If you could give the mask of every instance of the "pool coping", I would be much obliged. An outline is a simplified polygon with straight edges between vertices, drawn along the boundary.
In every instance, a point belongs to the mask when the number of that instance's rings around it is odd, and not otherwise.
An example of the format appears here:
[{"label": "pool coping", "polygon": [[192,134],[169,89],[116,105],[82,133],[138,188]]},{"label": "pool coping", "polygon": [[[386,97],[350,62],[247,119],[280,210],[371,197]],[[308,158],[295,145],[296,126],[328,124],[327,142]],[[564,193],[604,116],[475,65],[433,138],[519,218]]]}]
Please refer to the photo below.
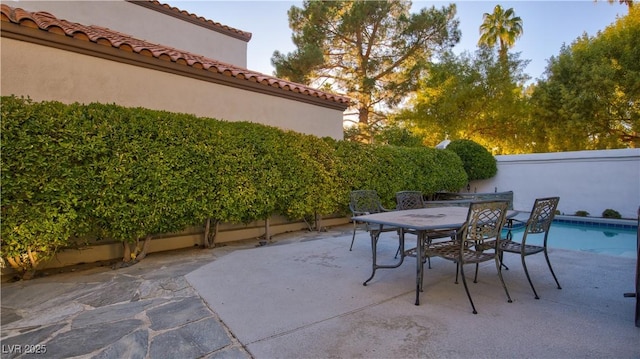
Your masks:
[{"label": "pool coping", "polygon": [[613,228],[626,229],[637,230],[638,226],[638,222],[634,220],[624,219],[599,218],[597,217],[583,217],[560,215],[556,215],[554,221],[561,223],[579,224],[584,225],[598,227]]},{"label": "pool coping", "polygon": [[[610,228],[634,230],[638,230],[638,223],[636,220],[624,219],[615,219],[595,217],[584,217],[561,215],[556,215],[554,218],[554,222],[558,223],[573,224],[577,224],[602,228]],[[528,219],[529,213],[527,212],[520,212],[517,217],[518,220],[525,221]],[[513,229],[519,228],[524,225],[524,223],[515,225],[514,223]]]}]

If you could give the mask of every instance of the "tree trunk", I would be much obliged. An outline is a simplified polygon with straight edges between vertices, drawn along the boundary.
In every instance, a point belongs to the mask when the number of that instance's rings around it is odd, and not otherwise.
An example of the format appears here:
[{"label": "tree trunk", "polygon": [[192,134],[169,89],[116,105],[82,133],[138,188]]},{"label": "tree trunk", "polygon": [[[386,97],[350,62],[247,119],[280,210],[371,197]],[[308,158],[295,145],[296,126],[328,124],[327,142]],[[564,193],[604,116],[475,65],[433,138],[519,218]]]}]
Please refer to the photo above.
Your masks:
[{"label": "tree trunk", "polygon": [[35,269],[38,263],[36,253],[32,252],[29,248],[27,250],[29,259],[30,261],[30,267],[34,269]]},{"label": "tree trunk", "polygon": [[217,236],[219,232],[219,227],[220,221],[216,220],[214,222],[214,228],[213,233],[209,238],[209,248],[215,248],[215,239]]},{"label": "tree trunk", "polygon": [[24,269],[21,265],[21,262],[18,256],[14,257],[7,257],[7,260],[12,268],[23,273]]},{"label": "tree trunk", "polygon": [[25,280],[32,279],[35,274],[35,265],[31,266],[26,262],[19,256],[9,257],[8,256],[7,260],[12,268],[20,273],[20,279]]},{"label": "tree trunk", "polygon": [[326,229],[322,227],[322,216],[320,215],[316,212],[314,212],[316,229],[317,232],[322,232],[326,231]]},{"label": "tree trunk", "polygon": [[270,219],[268,216],[265,221],[265,231],[264,238],[267,243],[271,241],[270,226]]},{"label": "tree trunk", "polygon": [[211,218],[207,218],[205,224],[204,236],[203,241],[203,247],[206,248],[210,248],[209,238],[209,234],[210,228]]},{"label": "tree trunk", "polygon": [[152,237],[151,235],[147,235],[144,240],[143,244],[142,249],[135,259],[138,261],[143,259],[146,257],[148,250]]},{"label": "tree trunk", "polygon": [[128,242],[123,242],[123,262],[125,263],[129,263],[131,260],[131,249]]},{"label": "tree trunk", "polygon": [[218,233],[219,229],[219,221],[217,220],[212,221],[214,222],[213,226],[214,226],[213,234],[211,234],[211,218],[207,218],[205,225],[205,231],[203,240],[203,244],[204,248],[215,248],[215,239]]},{"label": "tree trunk", "polygon": [[358,114],[359,122],[360,126],[364,127],[368,127],[369,121],[369,113],[368,108],[364,107],[362,107],[358,109]]}]

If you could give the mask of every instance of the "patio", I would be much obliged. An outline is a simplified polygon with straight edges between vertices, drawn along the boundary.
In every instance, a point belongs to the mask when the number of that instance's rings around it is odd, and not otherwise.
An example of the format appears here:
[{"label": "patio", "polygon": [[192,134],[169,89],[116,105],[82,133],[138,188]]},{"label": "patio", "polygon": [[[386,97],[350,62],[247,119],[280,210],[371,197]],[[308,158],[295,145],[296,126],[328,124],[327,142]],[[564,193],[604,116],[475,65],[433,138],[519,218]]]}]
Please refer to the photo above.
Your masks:
[{"label": "patio", "polygon": [[[449,261],[432,260],[432,269],[426,271],[421,306],[414,306],[415,261],[410,257],[399,269],[379,270],[367,287],[361,284],[370,274],[370,245],[367,233],[359,232],[352,252],[348,251],[349,236],[332,230],[320,238],[291,245],[277,245],[232,253],[187,275],[187,279],[228,327],[256,358],[300,358],[341,357],[347,358],[504,357],[558,358],[581,357],[637,357],[640,353],[640,329],[633,326],[633,300],[622,296],[633,288],[634,260],[569,251],[553,250],[551,256],[563,289],[557,290],[542,256],[532,256],[530,270],[540,290],[541,300],[535,300],[516,256],[506,258],[511,269],[503,274],[515,302],[507,303],[492,263],[481,267],[479,283],[470,285],[479,314],[473,315],[462,286],[453,283],[455,268]],[[394,258],[397,242],[393,233],[385,233],[380,241],[381,258]]]},{"label": "patio", "polygon": [[[120,357],[124,354],[152,358],[199,357],[216,358],[430,358],[509,358],[513,357],[548,358],[588,357],[637,358],[640,353],[640,329],[633,324],[634,298],[623,298],[623,293],[633,291],[636,260],[574,251],[551,250],[551,259],[563,289],[557,290],[542,256],[533,256],[527,261],[541,299],[535,300],[516,256],[506,257],[510,270],[503,273],[514,302],[508,304],[491,263],[481,266],[479,283],[469,285],[479,314],[473,315],[462,286],[453,283],[455,269],[451,263],[435,259],[425,274],[425,286],[420,306],[414,306],[415,261],[409,257],[399,269],[380,270],[366,288],[362,283],[370,274],[370,246],[368,233],[359,230],[352,253],[348,250],[351,226],[340,226],[323,233],[299,232],[276,236],[272,244],[256,248],[255,241],[233,244],[209,251],[193,250],[153,254],[135,266],[114,271],[103,267],[54,275],[25,282],[2,284],[2,346],[30,337],[47,346],[49,357]],[[397,240],[393,233],[384,233],[379,245],[380,258],[392,258],[395,253]],[[112,332],[125,325],[130,325],[121,335],[108,338],[96,332],[100,326]],[[409,244],[416,237],[408,235]]]}]

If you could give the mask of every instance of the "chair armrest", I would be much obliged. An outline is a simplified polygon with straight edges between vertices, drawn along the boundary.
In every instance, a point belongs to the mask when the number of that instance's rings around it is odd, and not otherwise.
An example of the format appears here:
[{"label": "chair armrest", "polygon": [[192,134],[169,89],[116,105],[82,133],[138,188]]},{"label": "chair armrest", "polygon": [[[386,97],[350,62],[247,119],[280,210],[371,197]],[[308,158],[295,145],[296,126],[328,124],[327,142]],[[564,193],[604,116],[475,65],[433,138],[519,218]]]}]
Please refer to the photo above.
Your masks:
[{"label": "chair armrest", "polygon": [[523,223],[521,224],[525,224],[529,221],[527,220],[523,220],[515,218],[508,218],[507,221],[508,223],[513,224],[514,222]]}]

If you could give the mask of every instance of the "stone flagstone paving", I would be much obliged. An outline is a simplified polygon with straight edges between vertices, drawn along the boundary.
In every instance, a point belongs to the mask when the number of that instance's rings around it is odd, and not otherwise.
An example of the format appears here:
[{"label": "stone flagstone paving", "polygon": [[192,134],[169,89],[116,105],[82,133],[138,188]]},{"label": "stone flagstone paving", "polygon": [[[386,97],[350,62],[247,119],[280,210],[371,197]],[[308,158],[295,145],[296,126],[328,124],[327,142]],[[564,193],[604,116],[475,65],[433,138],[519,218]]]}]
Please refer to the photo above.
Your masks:
[{"label": "stone flagstone paving", "polygon": [[[29,281],[3,282],[1,296],[2,301],[1,358],[41,357],[46,358],[190,358],[243,359],[252,357],[183,277],[186,274],[235,249],[253,247],[256,241],[246,241],[209,250],[193,249],[151,254],[141,262],[129,267],[114,270],[109,266],[84,268],[55,273],[62,270],[44,270],[47,275]],[[28,350],[47,351],[39,355],[26,354]]]}]

